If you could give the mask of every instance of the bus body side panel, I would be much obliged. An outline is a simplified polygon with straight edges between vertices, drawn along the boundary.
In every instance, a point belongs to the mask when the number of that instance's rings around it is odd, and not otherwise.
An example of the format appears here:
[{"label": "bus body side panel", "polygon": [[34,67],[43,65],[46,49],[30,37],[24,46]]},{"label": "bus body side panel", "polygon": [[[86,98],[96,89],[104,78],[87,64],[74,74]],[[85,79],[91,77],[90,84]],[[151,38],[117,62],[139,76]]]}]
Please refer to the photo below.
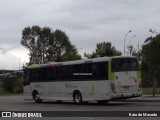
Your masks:
[{"label": "bus body side panel", "polygon": [[23,95],[25,100],[29,100],[33,99],[32,94],[32,86],[30,85],[25,85],[27,86],[23,86]]},{"label": "bus body side panel", "polygon": [[41,100],[42,99],[51,100],[73,100],[73,92],[76,90],[80,91],[82,95],[83,99],[83,101],[100,100],[109,100],[111,97],[109,93],[109,89],[108,84],[109,84],[108,80],[100,80],[98,81],[77,81],[59,82],[45,82],[41,85],[42,91],[40,95]]},{"label": "bus body side panel", "polygon": [[110,88],[110,81],[109,80],[106,80],[99,82],[99,87],[98,85],[99,89],[99,92],[96,97],[95,99],[98,100],[110,100],[111,99]]},{"label": "bus body side panel", "polygon": [[79,85],[79,90],[82,91],[83,100],[85,101],[96,100],[106,100],[110,99],[108,87],[108,80],[99,80],[95,81],[86,81],[85,83],[83,82],[79,83],[80,87]]},{"label": "bus body side panel", "polygon": [[63,82],[59,82],[59,85],[58,82],[42,82],[41,85],[41,96],[40,97],[45,100],[62,100],[60,99],[65,100],[63,99],[62,98],[64,90],[65,92],[64,87],[64,83]]}]

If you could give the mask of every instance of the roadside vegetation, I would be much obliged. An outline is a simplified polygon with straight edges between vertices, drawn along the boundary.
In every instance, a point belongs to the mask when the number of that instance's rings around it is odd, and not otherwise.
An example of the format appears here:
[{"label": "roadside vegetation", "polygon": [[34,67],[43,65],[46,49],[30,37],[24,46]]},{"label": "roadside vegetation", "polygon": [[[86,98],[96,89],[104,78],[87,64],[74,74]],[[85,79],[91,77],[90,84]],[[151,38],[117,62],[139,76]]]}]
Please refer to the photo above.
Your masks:
[{"label": "roadside vegetation", "polygon": [[[143,89],[142,87],[142,95],[147,96],[152,96],[153,94],[153,88],[152,87],[148,88],[144,87]],[[157,88],[155,92],[155,96],[160,96],[160,88]]]},{"label": "roadside vegetation", "polygon": [[8,76],[1,76],[0,79],[0,96],[7,95],[18,94],[23,92],[23,79],[22,74],[20,74],[16,76],[10,76],[12,75]]}]

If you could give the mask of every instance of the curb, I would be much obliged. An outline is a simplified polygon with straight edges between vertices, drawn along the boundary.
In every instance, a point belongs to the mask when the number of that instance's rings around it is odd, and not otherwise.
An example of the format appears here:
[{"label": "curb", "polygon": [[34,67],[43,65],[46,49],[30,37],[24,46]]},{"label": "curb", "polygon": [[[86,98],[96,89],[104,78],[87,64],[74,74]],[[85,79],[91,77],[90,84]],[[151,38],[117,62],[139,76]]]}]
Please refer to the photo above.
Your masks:
[{"label": "curb", "polygon": [[121,100],[124,102],[160,102],[160,100]]},{"label": "curb", "polygon": [[131,102],[160,102],[160,97],[158,96],[154,97],[150,96],[141,96],[143,97],[133,98],[126,99],[116,100],[118,101]]}]

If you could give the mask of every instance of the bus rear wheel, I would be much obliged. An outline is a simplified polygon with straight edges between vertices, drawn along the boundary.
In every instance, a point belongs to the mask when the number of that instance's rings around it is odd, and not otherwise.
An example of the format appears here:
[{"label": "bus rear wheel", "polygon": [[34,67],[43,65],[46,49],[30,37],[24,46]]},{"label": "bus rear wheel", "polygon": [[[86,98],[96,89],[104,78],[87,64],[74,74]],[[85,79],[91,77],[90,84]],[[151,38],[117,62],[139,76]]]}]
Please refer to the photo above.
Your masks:
[{"label": "bus rear wheel", "polygon": [[41,100],[38,92],[35,92],[33,95],[33,97],[35,101],[35,103],[41,103],[42,102],[42,98]]},{"label": "bus rear wheel", "polygon": [[80,92],[78,91],[74,93],[73,96],[74,102],[77,104],[82,104],[82,96]]}]

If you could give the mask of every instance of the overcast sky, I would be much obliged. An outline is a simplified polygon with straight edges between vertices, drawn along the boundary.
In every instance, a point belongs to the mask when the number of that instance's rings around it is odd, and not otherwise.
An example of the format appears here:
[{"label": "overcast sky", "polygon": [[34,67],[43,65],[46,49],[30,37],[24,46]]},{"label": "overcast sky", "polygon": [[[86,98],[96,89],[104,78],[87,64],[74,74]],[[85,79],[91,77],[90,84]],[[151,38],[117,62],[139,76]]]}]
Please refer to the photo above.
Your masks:
[{"label": "overcast sky", "polygon": [[[160,0],[0,0],[0,69],[19,69],[19,60],[21,67],[24,62],[28,62],[28,51],[24,47],[20,45],[21,35],[23,28],[30,26],[37,25],[41,27],[47,26],[53,29],[60,29],[66,32],[69,37],[71,42],[76,46],[80,54],[86,52],[90,53],[95,50],[96,44],[103,41],[112,43],[112,45],[123,53],[124,43],[124,38],[129,30],[133,31],[127,35],[126,40],[126,45],[129,45],[130,38],[132,43],[137,49],[138,41],[141,46],[146,38],[152,35],[149,31],[150,28],[157,31],[155,32],[160,32]],[[134,34],[137,36],[133,38]]]}]

